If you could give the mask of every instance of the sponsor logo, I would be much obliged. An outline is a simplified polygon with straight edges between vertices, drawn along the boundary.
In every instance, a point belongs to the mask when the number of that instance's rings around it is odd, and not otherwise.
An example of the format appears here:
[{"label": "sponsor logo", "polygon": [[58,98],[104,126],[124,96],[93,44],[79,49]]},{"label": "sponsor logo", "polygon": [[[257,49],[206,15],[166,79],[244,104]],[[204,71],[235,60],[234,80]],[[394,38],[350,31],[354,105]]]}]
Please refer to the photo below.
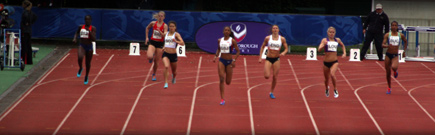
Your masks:
[{"label": "sponsor logo", "polygon": [[236,22],[237,23],[232,23],[230,26],[231,30],[233,33],[235,37],[235,39],[237,42],[241,42],[246,36],[247,32],[247,28],[245,24],[244,23]]}]

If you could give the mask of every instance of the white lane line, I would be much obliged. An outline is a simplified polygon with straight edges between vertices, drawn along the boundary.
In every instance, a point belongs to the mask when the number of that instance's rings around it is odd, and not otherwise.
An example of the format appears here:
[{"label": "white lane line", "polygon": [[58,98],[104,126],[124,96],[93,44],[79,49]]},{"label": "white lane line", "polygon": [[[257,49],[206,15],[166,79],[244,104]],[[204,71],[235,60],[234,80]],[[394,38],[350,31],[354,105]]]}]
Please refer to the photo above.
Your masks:
[{"label": "white lane line", "polygon": [[314,128],[315,129],[316,135],[320,135],[320,133],[316,123],[313,116],[310,108],[304,94],[304,91],[309,88],[316,85],[322,85],[320,84],[312,84],[314,85],[310,85],[306,87],[301,90],[301,94],[305,104],[306,108],[308,112]]},{"label": "white lane line", "polygon": [[0,117],[0,121],[2,121],[16,106],[21,103],[23,99],[24,99],[36,88],[40,85],[41,85],[41,82],[55,69],[64,61],[66,57],[70,55],[70,53],[69,53],[65,55],[55,66],[50,69],[50,71],[45,74],[38,83],[34,86],[28,91],[12,106]]},{"label": "white lane line", "polygon": [[247,68],[246,58],[244,58],[245,74],[246,78],[247,89],[248,88],[250,88],[249,84],[249,80]]},{"label": "white lane line", "polygon": [[431,85],[435,85],[435,84],[426,84],[428,85],[424,85],[417,87],[414,88],[409,91],[408,90],[408,94],[414,101],[426,114],[434,123],[435,121],[435,120],[433,116],[417,101],[412,95],[411,92],[415,90],[416,89],[423,87],[429,86]]},{"label": "white lane line", "polygon": [[102,68],[97,75],[93,81],[92,81],[91,85],[93,85],[101,74],[111,60],[113,58],[114,54],[112,54],[112,55]]},{"label": "white lane line", "polygon": [[[409,91],[396,79],[395,79],[393,75],[389,76],[396,81],[402,88],[404,91]],[[380,67],[381,68],[385,71],[386,71],[384,67],[376,61],[376,62]]]},{"label": "white lane line", "polygon": [[[141,97],[144,90],[146,88],[153,85],[160,83],[161,82],[156,82],[158,83],[153,83],[145,86],[143,87],[142,88],[137,96],[137,97],[133,105],[127,118],[125,122],[121,132],[120,135],[123,135],[124,134],[129,122],[134,111],[137,105],[140,98]],[[151,68],[152,70],[152,65]]]},{"label": "white lane line", "polygon": [[297,76],[291,63],[290,59],[287,59],[290,66],[292,70],[294,76],[298,85],[299,89],[302,89],[300,84],[299,81],[298,77]]},{"label": "white lane line", "polygon": [[189,117],[187,130],[186,135],[190,135],[190,133],[193,115],[195,103],[196,98],[197,90],[202,87],[215,83],[219,83],[217,82],[209,82],[211,83],[207,83],[195,88],[194,93],[192,99],[191,109],[190,112]]},{"label": "white lane line", "polygon": [[[88,87],[78,100],[77,100],[75,104],[61,122],[53,133],[53,135],[57,134],[57,133],[69,117],[81,101],[87,93],[92,87],[97,86],[92,84],[97,80],[98,77],[102,72],[111,60],[113,58],[114,54],[112,54],[112,55],[109,59],[105,64],[98,74],[96,78],[93,81],[93,82],[90,87]],[[102,83],[97,83],[100,84]]]},{"label": "white lane line", "polygon": [[199,60],[197,74],[195,85],[195,87],[198,87],[198,84],[200,71],[201,65],[202,57],[201,55]]},{"label": "white lane line", "polygon": [[435,71],[434,71],[425,65],[426,64],[421,63],[421,65],[423,65],[425,67],[433,73],[435,74]]},{"label": "white lane line", "polygon": [[148,73],[147,74],[146,78],[142,86],[146,86],[146,84],[148,80],[150,74],[153,68],[152,67],[154,66],[154,62],[153,62],[150,68]]},{"label": "white lane line", "polygon": [[374,123],[378,130],[381,134],[381,135],[385,135],[384,134],[381,128],[375,119],[372,115],[371,113],[366,106],[359,96],[357,92],[361,89],[366,87],[374,85],[382,84],[385,82],[380,82],[382,83],[378,83],[362,86],[360,87],[355,90],[354,93],[365,110],[371,119],[373,123]]},{"label": "white lane line", "polygon": [[342,72],[340,68],[338,68],[338,70],[343,77],[347,83],[351,88],[353,90],[355,90],[346,77]]}]

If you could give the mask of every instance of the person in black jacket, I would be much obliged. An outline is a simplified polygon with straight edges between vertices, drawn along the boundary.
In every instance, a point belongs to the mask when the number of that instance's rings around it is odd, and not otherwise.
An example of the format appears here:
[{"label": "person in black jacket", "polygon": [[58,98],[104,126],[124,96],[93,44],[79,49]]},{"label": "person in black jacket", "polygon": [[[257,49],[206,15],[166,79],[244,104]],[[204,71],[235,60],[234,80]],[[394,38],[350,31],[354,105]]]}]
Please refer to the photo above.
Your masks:
[{"label": "person in black jacket", "polygon": [[387,15],[383,10],[381,3],[376,5],[376,10],[372,12],[368,15],[363,27],[363,33],[366,34],[364,43],[360,57],[362,61],[363,60],[369,47],[371,42],[374,40],[374,44],[375,44],[378,57],[379,61],[383,61],[383,50],[382,46],[383,36],[384,35],[383,31],[383,29],[385,33],[389,33],[389,19]]},{"label": "person in black jacket", "polygon": [[22,2],[22,6],[24,9],[22,16],[20,25],[21,31],[21,40],[22,44],[21,57],[24,61],[25,64],[33,64],[32,56],[32,52],[31,39],[32,27],[31,25],[36,21],[37,17],[31,10],[32,6],[32,4],[30,1],[26,0]]}]

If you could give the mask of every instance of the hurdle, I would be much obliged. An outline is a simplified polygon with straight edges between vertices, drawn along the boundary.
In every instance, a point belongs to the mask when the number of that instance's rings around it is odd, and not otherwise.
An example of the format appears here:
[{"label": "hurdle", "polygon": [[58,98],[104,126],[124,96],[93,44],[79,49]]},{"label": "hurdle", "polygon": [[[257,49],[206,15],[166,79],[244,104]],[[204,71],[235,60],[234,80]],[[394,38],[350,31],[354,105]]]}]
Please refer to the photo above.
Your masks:
[{"label": "hurdle", "polygon": [[[419,33],[435,33],[435,27],[425,26],[409,26],[407,27],[406,28],[406,35],[405,35],[409,43],[409,33],[411,32],[415,32],[415,53],[416,53],[413,57],[407,56],[406,56],[405,60],[408,61],[413,61],[430,62],[435,62],[434,56],[430,56],[422,57],[420,51],[421,53],[421,48],[419,44]],[[409,46],[409,44],[407,45]]]}]

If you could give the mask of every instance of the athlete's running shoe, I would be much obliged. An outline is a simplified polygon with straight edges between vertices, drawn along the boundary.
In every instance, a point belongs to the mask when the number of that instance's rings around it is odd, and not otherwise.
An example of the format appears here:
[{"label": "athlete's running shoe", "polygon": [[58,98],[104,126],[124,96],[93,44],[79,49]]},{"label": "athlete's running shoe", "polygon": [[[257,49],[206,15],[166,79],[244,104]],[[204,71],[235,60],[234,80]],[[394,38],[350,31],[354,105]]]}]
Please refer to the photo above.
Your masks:
[{"label": "athlete's running shoe", "polygon": [[386,94],[391,94],[391,88],[388,88]]},{"label": "athlete's running shoe", "polygon": [[220,105],[224,105],[225,104],[225,100],[223,99],[221,99]]},{"label": "athlete's running shoe", "polygon": [[329,89],[326,89],[325,93],[326,97],[329,97]]},{"label": "athlete's running shoe", "polygon": [[168,83],[165,83],[164,88],[164,89],[168,88]]},{"label": "athlete's running shoe", "polygon": [[396,70],[394,73],[394,77],[397,78],[398,76],[398,72]]},{"label": "athlete's running shoe", "polygon": [[172,84],[175,84],[176,83],[176,79],[174,78],[172,78]]},{"label": "athlete's running shoe", "polygon": [[83,69],[81,68],[80,68],[77,74],[77,77],[80,77]]},{"label": "athlete's running shoe", "polygon": [[152,81],[156,81],[156,78],[154,73],[152,76]]},{"label": "athlete's running shoe", "polygon": [[270,93],[269,95],[271,99],[275,99],[275,97],[273,93]]},{"label": "athlete's running shoe", "polygon": [[84,83],[86,86],[88,83],[88,76],[85,76]]},{"label": "athlete's running shoe", "polygon": [[338,98],[339,96],[339,94],[337,90],[334,90],[334,98]]}]

